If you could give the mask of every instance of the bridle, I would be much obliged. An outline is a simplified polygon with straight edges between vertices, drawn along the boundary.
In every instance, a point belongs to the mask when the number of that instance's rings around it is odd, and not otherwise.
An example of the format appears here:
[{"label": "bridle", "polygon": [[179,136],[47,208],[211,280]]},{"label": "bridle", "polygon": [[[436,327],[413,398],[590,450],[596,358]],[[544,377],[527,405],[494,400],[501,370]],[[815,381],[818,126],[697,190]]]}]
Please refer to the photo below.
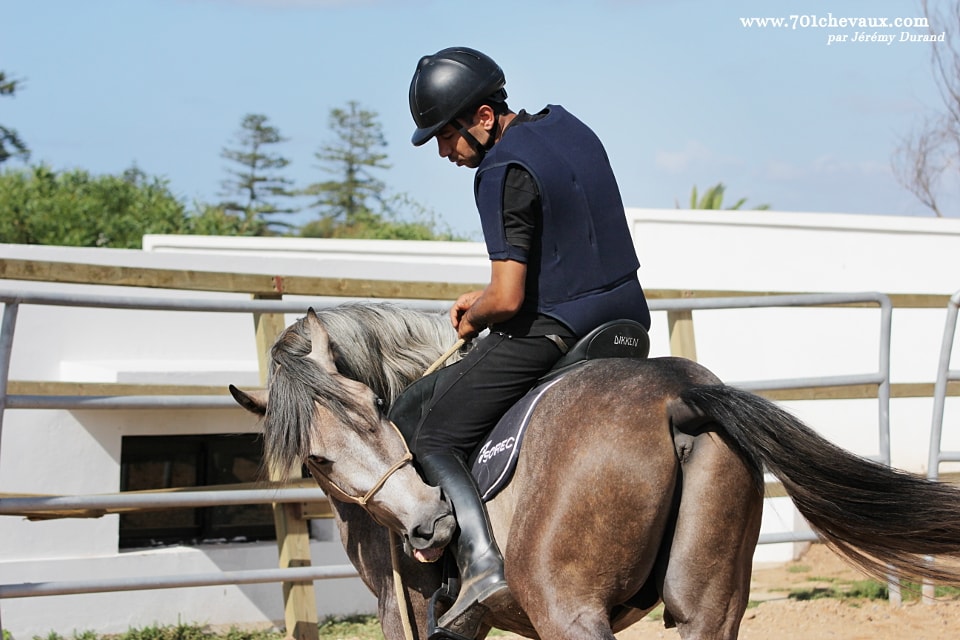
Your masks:
[{"label": "bridle", "polygon": [[393,422],[389,422],[391,426],[395,430],[403,443],[405,453],[400,460],[393,464],[363,496],[358,497],[350,494],[321,470],[319,465],[308,458],[306,464],[312,475],[319,480],[321,478],[338,500],[358,505],[369,511],[368,504],[394,473],[413,460],[413,456],[399,430]]},{"label": "bridle", "polygon": [[[311,473],[316,479],[322,478],[339,500],[361,506],[378,522],[377,518],[369,512],[368,503],[394,473],[414,459],[406,440],[396,426],[391,420],[390,424],[396,432],[403,444],[405,453],[402,458],[388,469],[366,494],[361,497],[352,496],[348,493],[319,468],[319,466],[308,458],[306,464]],[[426,376],[438,369],[464,345],[466,341],[462,338],[457,341],[429,367],[421,376]]]},{"label": "bridle", "polygon": [[391,561],[394,586],[405,639],[413,640],[413,632],[406,604],[406,596],[399,568],[399,558],[397,550],[399,546],[396,533],[378,518],[369,508],[368,503],[384,485],[394,473],[413,460],[413,456],[406,442],[396,425],[391,420],[390,424],[400,437],[403,443],[405,452],[401,459],[392,465],[368,491],[361,497],[351,495],[320,469],[318,464],[311,459],[307,458],[306,465],[318,483],[322,479],[325,485],[324,489],[326,493],[341,501],[358,505],[366,511],[375,522],[388,529],[390,540]]},{"label": "bridle", "polygon": [[[414,459],[406,440],[396,426],[391,420],[390,424],[400,437],[404,447],[404,455],[386,471],[367,493],[360,497],[353,496],[348,493],[327,475],[320,470],[319,465],[308,458],[306,464],[311,473],[318,481],[322,478],[327,487],[326,492],[331,493],[339,500],[361,506],[369,514],[373,520],[386,527],[389,533],[392,570],[395,594],[405,640],[413,640],[413,628],[409,617],[407,593],[403,584],[398,550],[400,546],[397,533],[378,519],[368,506],[370,501],[394,473]],[[453,345],[424,372],[423,376],[430,374],[439,368],[457,351],[465,344],[465,339],[460,339]]]}]

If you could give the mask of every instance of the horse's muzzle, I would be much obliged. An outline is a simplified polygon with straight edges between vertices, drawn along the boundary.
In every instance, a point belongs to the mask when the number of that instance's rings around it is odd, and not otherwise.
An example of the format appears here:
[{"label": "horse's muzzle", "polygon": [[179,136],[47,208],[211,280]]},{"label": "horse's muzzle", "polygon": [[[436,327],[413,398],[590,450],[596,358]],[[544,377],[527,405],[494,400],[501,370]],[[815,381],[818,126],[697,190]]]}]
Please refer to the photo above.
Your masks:
[{"label": "horse's muzzle", "polygon": [[435,519],[428,525],[419,525],[407,533],[407,554],[421,562],[435,562],[441,557],[444,549],[451,540],[456,530],[456,521],[452,512],[448,511]]}]

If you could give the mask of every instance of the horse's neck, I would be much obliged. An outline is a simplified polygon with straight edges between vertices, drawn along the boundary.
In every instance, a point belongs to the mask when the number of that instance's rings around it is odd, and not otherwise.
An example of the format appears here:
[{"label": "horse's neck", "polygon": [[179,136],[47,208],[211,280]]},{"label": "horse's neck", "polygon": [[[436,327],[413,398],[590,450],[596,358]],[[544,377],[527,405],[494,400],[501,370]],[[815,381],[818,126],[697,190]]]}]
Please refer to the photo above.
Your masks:
[{"label": "horse's neck", "polygon": [[359,506],[331,500],[331,506],[343,546],[350,561],[357,570],[366,586],[377,596],[383,588],[383,581],[391,576],[391,563],[388,531],[377,523]]},{"label": "horse's neck", "polygon": [[[395,602],[395,588],[391,549],[392,540],[388,530],[377,523],[359,506],[331,500],[331,505],[344,548],[350,561],[357,570],[363,582],[379,600],[386,598]],[[398,557],[401,564],[400,569],[409,598],[417,598],[416,602],[411,603],[418,626],[425,628],[426,599],[440,586],[441,572],[441,563],[427,564],[417,562],[401,552]]]}]

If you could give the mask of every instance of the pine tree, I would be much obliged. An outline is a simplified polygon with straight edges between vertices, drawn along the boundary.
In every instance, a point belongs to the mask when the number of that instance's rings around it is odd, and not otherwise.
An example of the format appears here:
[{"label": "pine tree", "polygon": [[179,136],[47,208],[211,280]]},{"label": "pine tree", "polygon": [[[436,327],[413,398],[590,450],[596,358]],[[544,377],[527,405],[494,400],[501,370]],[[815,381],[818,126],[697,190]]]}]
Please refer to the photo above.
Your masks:
[{"label": "pine tree", "polygon": [[345,109],[336,108],[331,111],[329,125],[335,136],[335,141],[324,145],[315,153],[322,171],[334,177],[328,180],[311,184],[305,190],[305,194],[316,197],[309,207],[318,211],[318,219],[303,228],[304,235],[319,237],[371,237],[371,233],[385,222],[385,216],[389,216],[385,183],[375,176],[375,172],[391,167],[386,162],[387,154],[380,150],[387,146],[375,112],[362,109],[356,101],[350,101]]},{"label": "pine tree", "polygon": [[[18,157],[26,161],[29,157],[30,153],[28,148],[18,134],[16,130],[0,125],[0,165],[12,157]],[[4,72],[0,70],[0,96],[14,96],[18,88],[19,80],[11,78],[9,80]]]},{"label": "pine tree", "polygon": [[222,183],[225,197],[235,196],[235,199],[222,202],[219,206],[228,214],[242,218],[241,228],[248,235],[266,235],[291,229],[294,225],[288,222],[275,219],[276,215],[288,215],[297,212],[296,208],[279,204],[281,200],[296,195],[289,187],[293,183],[278,172],[290,164],[289,160],[278,154],[270,152],[269,147],[287,141],[280,134],[278,129],[267,123],[267,116],[259,114],[248,114],[242,119],[241,128],[236,137],[239,149],[224,148],[220,156],[237,164],[237,168],[227,169],[231,177]]}]

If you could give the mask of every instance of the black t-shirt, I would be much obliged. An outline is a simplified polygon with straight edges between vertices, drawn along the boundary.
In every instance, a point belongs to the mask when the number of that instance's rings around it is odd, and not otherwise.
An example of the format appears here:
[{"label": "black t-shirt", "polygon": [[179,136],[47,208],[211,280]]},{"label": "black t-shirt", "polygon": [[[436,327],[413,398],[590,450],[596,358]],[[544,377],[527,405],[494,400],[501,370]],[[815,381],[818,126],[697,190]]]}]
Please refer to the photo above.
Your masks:
[{"label": "black t-shirt", "polygon": [[[495,325],[494,329],[508,334],[522,336],[555,334],[567,338],[574,336],[568,327],[557,320],[536,311],[539,293],[537,289],[538,274],[530,271],[539,265],[540,241],[543,221],[540,194],[535,180],[525,168],[517,164],[510,164],[506,173],[502,201],[504,230],[507,243],[523,250],[528,256],[524,303],[518,313],[508,321]],[[507,127],[514,127],[544,117],[546,113],[530,114],[521,110]]]},{"label": "black t-shirt", "polygon": [[[517,164],[511,164],[508,168],[506,176],[503,197],[503,216],[506,238],[509,244],[528,251],[534,246],[534,237],[539,236],[542,217],[539,191],[533,178],[526,169]],[[506,128],[518,126],[544,117],[547,113],[529,114],[522,109]]]}]

